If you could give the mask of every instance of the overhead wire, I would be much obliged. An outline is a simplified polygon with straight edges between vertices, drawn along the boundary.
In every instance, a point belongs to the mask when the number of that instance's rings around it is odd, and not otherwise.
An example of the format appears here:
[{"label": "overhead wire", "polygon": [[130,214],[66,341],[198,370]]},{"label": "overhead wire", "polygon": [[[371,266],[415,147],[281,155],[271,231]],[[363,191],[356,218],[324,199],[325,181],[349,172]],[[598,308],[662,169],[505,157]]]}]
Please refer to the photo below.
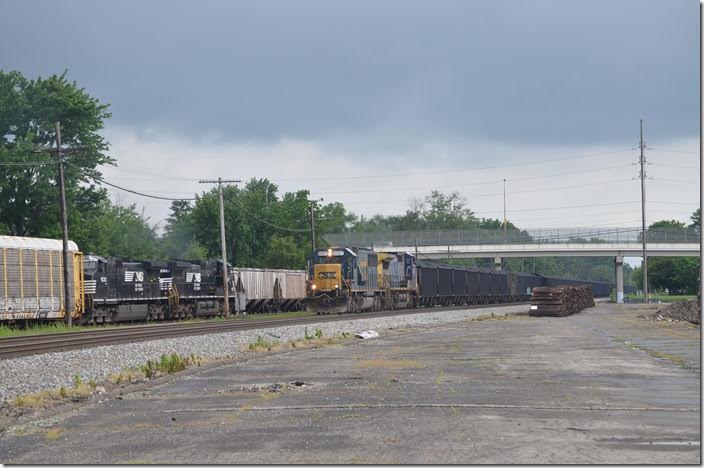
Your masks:
[{"label": "overhead wire", "polygon": [[48,160],[44,161],[18,161],[0,162],[0,166],[8,166],[6,167],[15,166],[35,166],[51,164],[56,164],[59,162],[55,160]]},{"label": "overhead wire", "polygon": [[669,167],[673,168],[692,169],[700,169],[696,166],[689,166],[675,165],[664,163],[653,163],[654,166],[659,167]]},{"label": "overhead wire", "polygon": [[657,148],[648,148],[648,150],[653,151],[659,151],[677,153],[690,154],[695,155],[699,155],[699,152],[693,151],[675,150],[671,149],[659,148],[655,147]]},{"label": "overhead wire", "polygon": [[[481,185],[485,185],[503,183],[503,178],[491,181],[486,181],[463,184],[453,184],[436,186],[414,187],[364,190],[342,191],[314,191],[315,195],[338,194],[370,193],[385,192],[394,192],[420,190],[429,190],[443,188],[463,187]],[[633,166],[633,164],[620,165],[577,171],[566,172],[537,176],[514,178],[506,178],[506,182],[513,182],[563,176],[578,174],[595,172]]]},{"label": "overhead wire", "polygon": [[[616,183],[629,182],[636,179],[621,179],[583,184],[572,185],[556,187],[551,187],[540,189],[513,191],[508,191],[504,194],[509,195],[549,191],[560,190],[607,184],[612,183]],[[403,200],[384,200],[352,202],[339,202],[345,204],[376,204],[397,203],[408,202],[408,198]],[[473,194],[461,194],[469,199],[493,196],[502,196],[504,192],[493,192],[495,193]]]},{"label": "overhead wire", "polygon": [[245,208],[236,201],[228,196],[223,197],[232,203],[242,211],[251,217],[269,226],[283,231],[290,232],[299,232],[297,233],[306,232],[310,232],[310,229],[304,229],[290,228],[282,226],[277,225],[261,218],[245,209]]},{"label": "overhead wire", "polygon": [[72,167],[82,173],[82,174],[100,184],[104,184],[123,191],[137,195],[145,197],[150,198],[161,200],[178,201],[192,201],[197,199],[195,197],[191,198],[184,198],[186,197],[178,198],[166,197],[148,194],[131,189],[120,186],[104,180],[102,178],[89,173],[82,169],[72,164],[67,162],[66,164]]},{"label": "overhead wire", "polygon": [[327,180],[361,179],[382,178],[437,174],[479,171],[507,167],[523,166],[570,160],[581,159],[632,151],[634,149],[624,149],[576,156],[547,159],[534,161],[518,162],[489,166],[449,170],[425,171],[402,173],[397,172],[380,174],[373,174],[354,176],[327,177],[313,178],[307,178],[273,179],[276,181],[304,181]]}]

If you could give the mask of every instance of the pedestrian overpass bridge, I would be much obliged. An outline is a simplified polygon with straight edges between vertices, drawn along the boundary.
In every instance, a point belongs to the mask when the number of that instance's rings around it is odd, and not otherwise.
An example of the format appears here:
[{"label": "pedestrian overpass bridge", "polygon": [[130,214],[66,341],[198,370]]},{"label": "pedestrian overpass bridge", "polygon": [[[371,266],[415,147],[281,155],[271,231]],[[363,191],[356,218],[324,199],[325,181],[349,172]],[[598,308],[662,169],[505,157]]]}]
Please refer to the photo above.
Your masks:
[{"label": "pedestrian overpass bridge", "polygon": [[[378,251],[405,251],[417,254],[418,258],[436,259],[451,258],[494,258],[495,268],[501,269],[502,259],[507,257],[608,256],[614,257],[617,301],[623,302],[623,257],[642,257],[642,232],[640,228],[556,228],[554,229],[496,230],[479,229],[467,230],[372,232],[330,234],[324,237],[331,246],[347,246],[366,247]],[[653,228],[646,231],[647,251],[648,256],[700,256],[700,234],[697,228]]]}]

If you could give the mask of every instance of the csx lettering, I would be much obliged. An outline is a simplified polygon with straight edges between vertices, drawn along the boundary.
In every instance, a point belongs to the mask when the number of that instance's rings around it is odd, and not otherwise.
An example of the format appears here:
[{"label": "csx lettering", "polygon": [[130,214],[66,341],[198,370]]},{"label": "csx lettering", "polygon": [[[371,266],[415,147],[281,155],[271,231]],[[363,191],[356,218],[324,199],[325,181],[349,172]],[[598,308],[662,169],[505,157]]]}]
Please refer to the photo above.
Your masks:
[{"label": "csx lettering", "polygon": [[332,271],[330,272],[319,272],[318,274],[318,278],[321,279],[336,279],[336,273]]}]

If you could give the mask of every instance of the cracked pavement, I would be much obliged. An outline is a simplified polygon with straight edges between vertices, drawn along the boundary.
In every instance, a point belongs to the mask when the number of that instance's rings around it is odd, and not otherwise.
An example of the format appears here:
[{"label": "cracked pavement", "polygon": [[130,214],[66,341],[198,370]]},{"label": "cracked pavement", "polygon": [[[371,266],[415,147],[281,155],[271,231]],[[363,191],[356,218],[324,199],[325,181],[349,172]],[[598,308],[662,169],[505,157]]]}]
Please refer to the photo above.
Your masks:
[{"label": "cracked pavement", "polygon": [[466,463],[620,463],[700,463],[700,373],[699,328],[685,323],[651,322],[637,316],[653,313],[642,306],[603,304],[573,316],[561,318],[516,316],[508,319],[472,321],[416,330],[396,330],[370,340],[347,339],[344,344],[258,356],[240,362],[227,362],[184,373],[125,395],[122,399],[93,400],[51,416],[19,422],[0,436],[0,463],[80,463]]}]

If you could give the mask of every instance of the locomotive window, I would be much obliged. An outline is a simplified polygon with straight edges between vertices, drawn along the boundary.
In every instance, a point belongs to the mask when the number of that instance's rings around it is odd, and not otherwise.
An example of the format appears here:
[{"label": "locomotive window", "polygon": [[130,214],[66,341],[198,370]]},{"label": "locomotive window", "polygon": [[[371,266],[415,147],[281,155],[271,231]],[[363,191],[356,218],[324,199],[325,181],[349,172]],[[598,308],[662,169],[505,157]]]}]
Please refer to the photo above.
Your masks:
[{"label": "locomotive window", "polygon": [[318,263],[325,264],[339,264],[343,262],[344,257],[336,256],[327,256],[323,257],[318,257]]}]

